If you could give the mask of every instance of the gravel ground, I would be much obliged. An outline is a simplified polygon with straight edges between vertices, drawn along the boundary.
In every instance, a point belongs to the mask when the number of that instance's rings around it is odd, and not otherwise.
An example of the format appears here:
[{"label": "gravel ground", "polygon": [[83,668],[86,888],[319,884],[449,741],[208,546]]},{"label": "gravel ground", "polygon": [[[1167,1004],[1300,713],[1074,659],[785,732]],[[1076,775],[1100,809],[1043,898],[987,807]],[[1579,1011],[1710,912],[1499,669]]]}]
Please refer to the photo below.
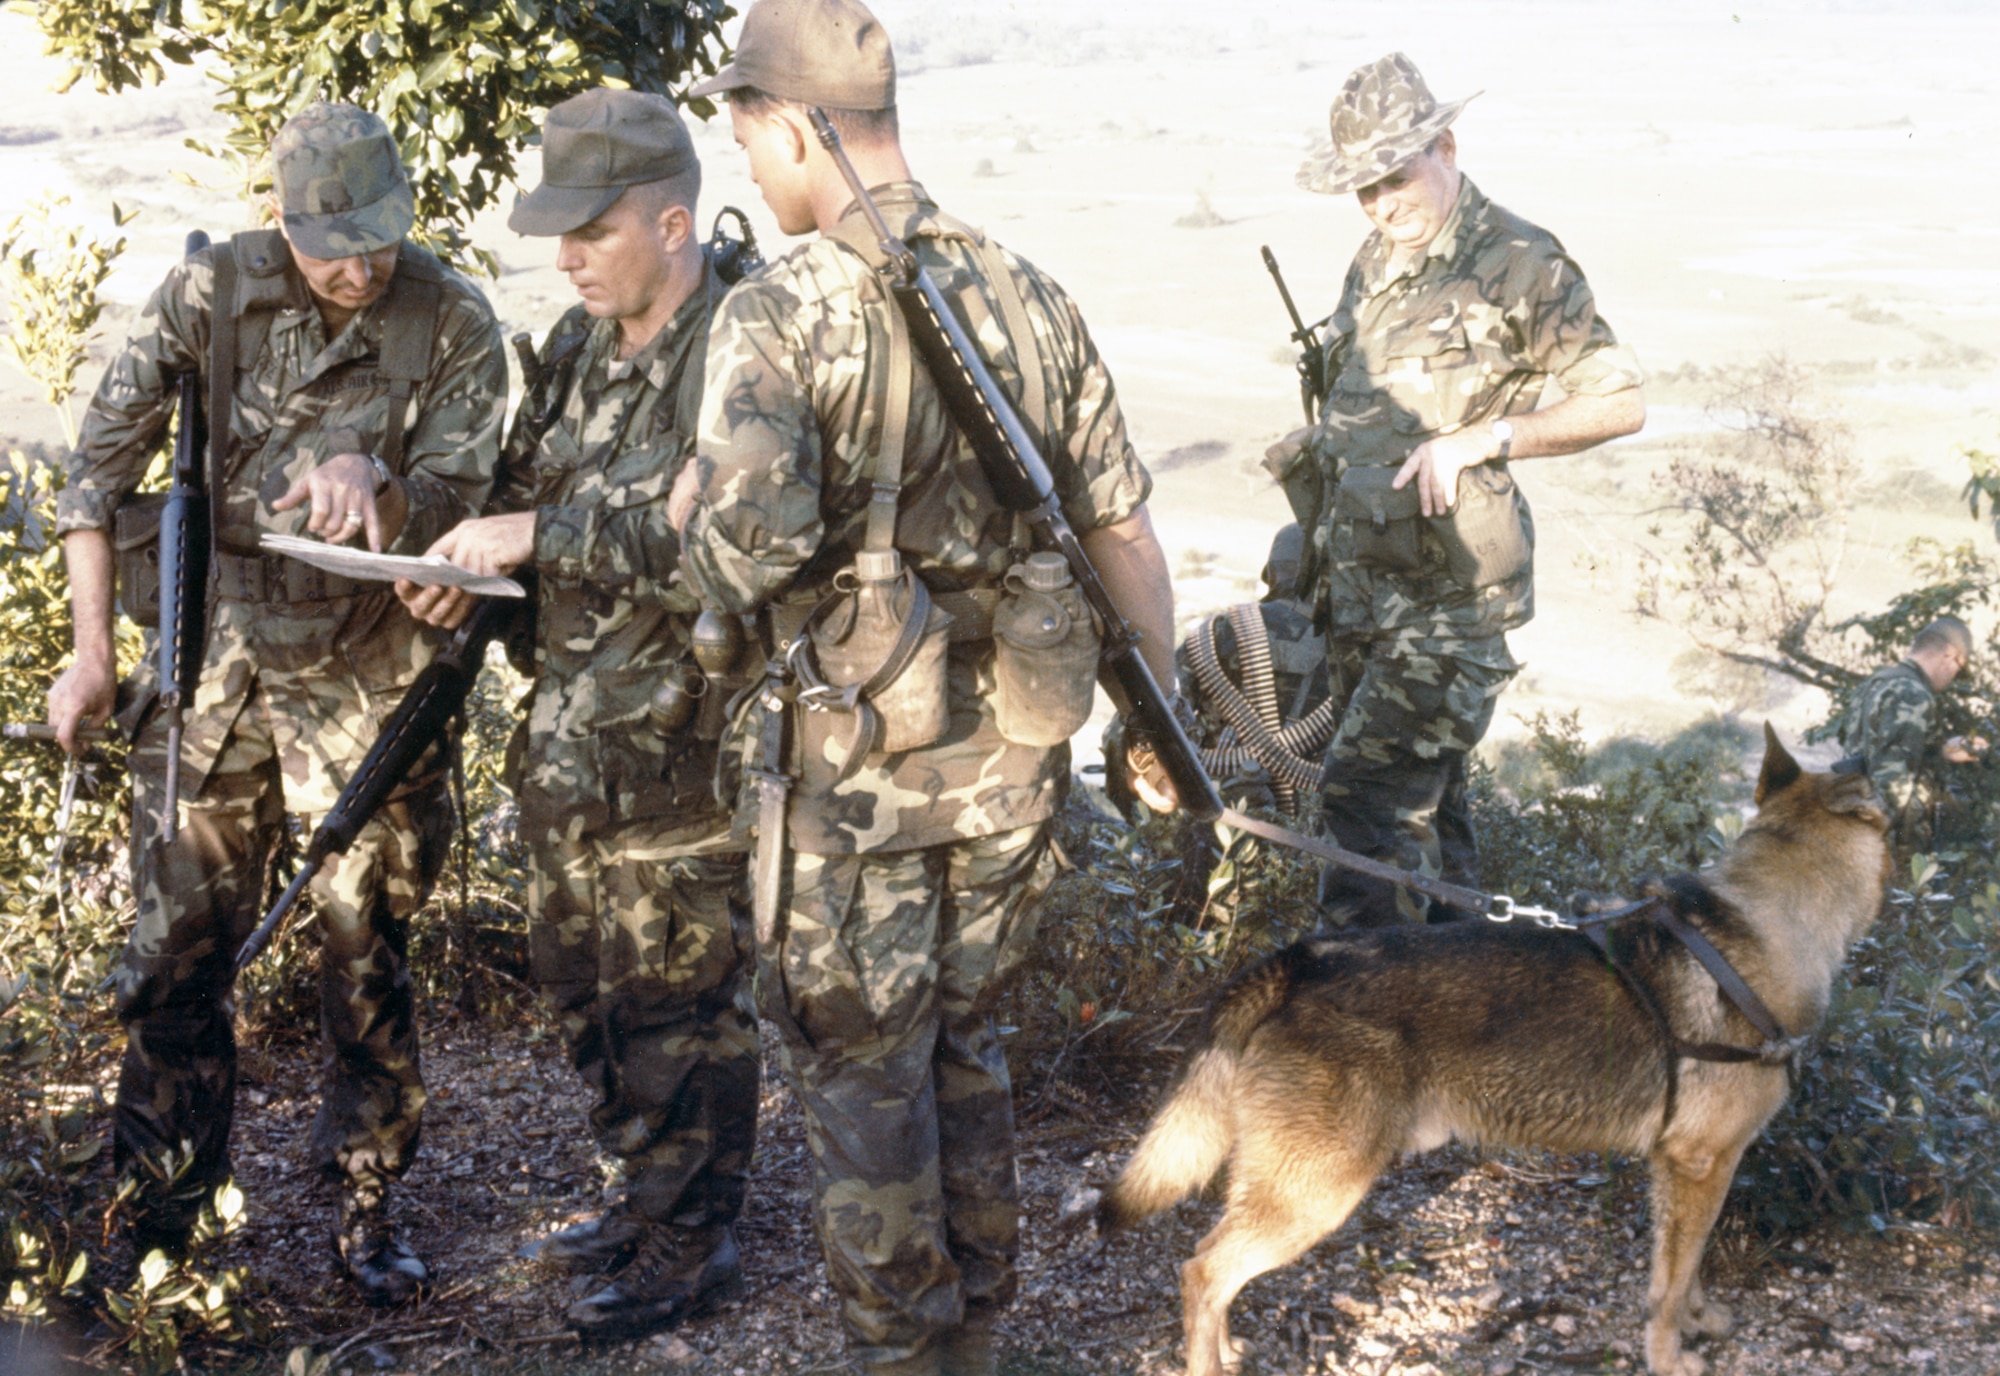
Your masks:
[{"label": "gravel ground", "polygon": [[[739,1376],[848,1370],[806,1211],[808,1174],[800,1113],[778,1077],[767,1086],[752,1195],[741,1228],[750,1287],[745,1301],[674,1335],[586,1354],[560,1325],[576,1282],[514,1256],[522,1243],[600,1206],[602,1178],[582,1130],[583,1094],[545,1028],[525,1017],[526,1033],[457,1020],[427,1029],[426,1078],[433,1087],[423,1152],[396,1199],[413,1242],[433,1267],[434,1285],[419,1305],[386,1316],[355,1303],[338,1274],[326,1236],[327,1197],[301,1166],[317,1071],[306,1049],[246,1054],[235,1159],[252,1220],[225,1260],[247,1264],[263,1291],[255,1306],[278,1326],[274,1352],[298,1343],[338,1352],[335,1373],[678,1370]],[[1644,1174],[1628,1162],[1518,1154],[1494,1159],[1446,1148],[1390,1172],[1346,1227],[1291,1267],[1253,1283],[1232,1308],[1235,1332],[1249,1342],[1244,1373],[1508,1373],[1636,1370],[1646,1261]],[[1737,1311],[1736,1334],[1695,1344],[1717,1374],[1851,1371],[2000,1372],[2000,1317],[1988,1237],[1921,1233],[1862,1238],[1826,1231],[1770,1248],[1725,1224],[1706,1265],[1710,1291]],[[1153,1095],[1141,1086],[1122,1103],[1066,1102],[1024,1129],[1020,1146],[1026,1224],[1022,1297],[1002,1323],[1003,1370],[1012,1376],[1161,1375],[1179,1371],[1178,1269],[1218,1209],[1197,1199],[1101,1247],[1079,1211],[1085,1189],[1106,1182],[1142,1127]]]}]

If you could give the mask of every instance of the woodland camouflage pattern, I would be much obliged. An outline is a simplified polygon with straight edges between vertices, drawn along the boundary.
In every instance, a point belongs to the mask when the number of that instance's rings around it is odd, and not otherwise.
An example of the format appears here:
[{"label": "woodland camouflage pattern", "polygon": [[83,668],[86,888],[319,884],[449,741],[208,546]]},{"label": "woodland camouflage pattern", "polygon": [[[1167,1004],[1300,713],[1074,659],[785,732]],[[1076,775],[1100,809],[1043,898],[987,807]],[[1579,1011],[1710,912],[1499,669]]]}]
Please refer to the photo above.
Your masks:
[{"label": "woodland camouflage pattern", "polygon": [[[1321,490],[1331,495],[1345,472],[1361,466],[1395,467],[1430,437],[1534,409],[1551,375],[1572,395],[1607,395],[1642,384],[1642,373],[1599,314],[1583,274],[1552,236],[1490,202],[1467,177],[1450,216],[1422,257],[1391,278],[1390,245],[1378,231],[1367,238],[1354,261],[1325,343],[1326,398],[1302,462],[1318,464]],[[1417,517],[1423,565],[1410,574],[1363,564],[1356,556],[1355,521],[1330,519],[1331,500],[1314,525],[1318,616],[1326,630],[1334,696],[1347,704],[1327,756],[1321,818],[1335,841],[1351,850],[1472,883],[1473,843],[1463,804],[1465,754],[1484,736],[1498,693],[1517,669],[1503,635],[1533,615],[1532,572],[1471,592],[1449,574],[1442,547],[1427,521]],[[1360,904],[1362,921],[1422,918],[1426,900],[1330,869],[1322,885],[1322,905]],[[1488,462],[1461,481],[1496,481],[1506,465]],[[1525,500],[1516,506],[1533,536]]]},{"label": "woodland camouflage pattern", "polygon": [[711,787],[716,750],[688,731],[664,740],[646,717],[651,694],[670,666],[686,658],[697,602],[678,573],[678,541],[666,514],[666,498],[689,449],[710,315],[723,287],[712,271],[666,326],[628,361],[615,358],[621,326],[575,307],[552,329],[540,352],[545,376],[559,356],[575,349],[574,377],[546,431],[528,416],[517,417],[490,510],[535,510],[536,658],[523,765],[520,830],[530,850],[530,951],[536,984],[555,1009],[576,1070],[598,1097],[589,1117],[603,1152],[623,1165],[628,1210],[655,1222],[729,1222],[740,1211],[754,1139],[760,1068],[758,1038],[736,928],[744,917],[745,863]]},{"label": "woodland camouflage pattern", "polygon": [[[1068,751],[1008,745],[994,725],[991,642],[955,643],[948,657],[951,727],[939,745],[866,762],[852,782],[834,787],[830,767],[807,747],[798,766],[778,940],[759,949],[759,1006],[779,1029],[814,1156],[815,1222],[857,1361],[865,1367],[922,1357],[967,1320],[977,1324],[1014,1295],[1018,1218],[1009,1080],[990,1006],[1032,937],[1039,900],[1054,875],[1047,830],[1069,771]],[[712,330],[698,449],[705,489],[686,528],[686,567],[705,598],[727,611],[748,612],[781,597],[811,604],[861,547],[868,469],[882,432],[892,303],[856,251],[822,237],[742,282],[722,304]],[[1048,457],[1066,513],[1080,533],[1123,520],[1142,507],[1151,482],[1129,444],[1111,380],[1069,298],[1029,264],[1006,258],[1032,321],[1051,415],[1023,417]],[[935,592],[995,587],[1025,551],[922,367],[915,370],[896,544]],[[914,182],[875,191],[890,224],[912,244],[1011,397],[1022,395],[1021,367],[965,242],[912,233],[938,225],[936,207]]]},{"label": "woodland camouflage pattern", "polygon": [[1858,688],[1840,725],[1839,741],[1848,754],[1860,756],[1893,821],[1896,835],[1909,841],[1920,825],[1924,802],[1921,775],[1924,764],[1936,754],[1930,738],[1935,718],[1935,693],[1924,671],[1910,660],[1878,670]]},{"label": "woodland camouflage pattern", "polygon": [[999,1309],[1015,1297],[1019,1223],[1010,1081],[992,1005],[1034,940],[1039,904],[1056,871],[1045,823],[944,847],[863,855],[798,855],[792,867],[784,942],[759,973],[759,1006],[781,1032],[788,1075],[807,1115],[818,1235],[859,1365],[905,1359],[966,1318]]},{"label": "woodland camouflage pattern", "polygon": [[[1494,204],[1466,177],[1457,204],[1422,258],[1390,278],[1390,244],[1376,231],[1356,254],[1325,340],[1324,374],[1330,385],[1309,450],[1329,494],[1348,467],[1373,465],[1398,466],[1427,438],[1535,409],[1551,375],[1572,395],[1608,395],[1643,383],[1637,363],[1597,312],[1590,286],[1554,237]],[[1409,575],[1359,566],[1351,556],[1352,523],[1321,520],[1315,532],[1322,582],[1319,594],[1330,635],[1397,633],[1432,653],[1463,653],[1448,643],[1493,636],[1526,623],[1534,613],[1529,575],[1472,594],[1451,581],[1436,537],[1424,530],[1424,568]]]},{"label": "woodland camouflage pattern", "polygon": [[[860,547],[868,487],[864,477],[883,424],[890,305],[859,254],[823,237],[778,260],[731,291],[713,325],[699,439],[705,491],[686,529],[688,574],[715,606],[743,613],[779,597],[813,604]],[[903,755],[871,758],[844,784],[824,756],[806,749],[790,812],[793,846],[810,853],[856,853],[917,848],[1009,830],[1052,816],[1068,774],[1068,750],[1011,745],[999,735],[990,702],[994,689],[991,642],[954,643],[948,657],[951,723],[942,743]],[[1143,504],[1151,485],[1129,442],[1113,384],[1074,305],[1053,281],[1011,254],[1008,261],[1035,329],[1052,416],[1023,420],[1044,446],[1067,517],[1079,532],[1119,522]],[[934,593],[996,587],[1023,552],[975,457],[956,432],[928,375],[919,367],[912,390],[897,545]],[[916,236],[937,209],[918,184],[901,182],[874,191],[885,216],[913,245],[941,291],[956,303],[977,345],[1008,395],[1021,394],[1019,366],[993,303],[979,285],[968,245]]]},{"label": "woodland camouflage pattern", "polygon": [[1326,194],[1346,194],[1382,180],[1425,149],[1453,121],[1470,98],[1440,107],[1412,59],[1397,51],[1351,73],[1329,112],[1330,145],[1309,157],[1296,174],[1299,188]]},{"label": "woodland camouflage pattern", "polygon": [[579,331],[583,332],[573,382],[547,432],[536,438],[517,418],[489,511],[537,511],[533,568],[538,586],[535,668],[521,796],[523,833],[553,830],[573,838],[642,819],[694,820],[718,815],[712,791],[715,749],[687,734],[665,741],[646,719],[650,696],[669,667],[688,658],[689,632],[700,605],[679,571],[679,541],[666,515],[666,499],[691,443],[692,401],[699,391],[709,314],[724,289],[712,273],[669,323],[629,361],[616,360],[617,321],[591,321],[580,305],[563,316],[542,347],[544,361]]},{"label": "woodland camouflage pattern", "polygon": [[380,117],[349,103],[316,102],[289,120],[272,141],[273,191],[292,237],[302,251],[316,258],[333,259],[370,253],[397,243],[414,224],[414,201],[396,144]]},{"label": "woodland camouflage pattern", "polygon": [[[262,908],[264,866],[285,811],[311,819],[328,811],[434,647],[386,587],[363,595],[289,604],[213,597],[201,677],[186,717],[182,759],[183,834],[163,852],[155,819],[140,820],[134,859],[139,916],[119,974],[119,1006],[131,1036],[121,1086],[117,1141],[121,1155],[199,1136],[205,1170],[222,1170],[232,1063],[229,959]],[[313,886],[326,926],[322,989],[327,1078],[312,1147],[322,1166],[373,1189],[408,1165],[421,1104],[402,925],[426,892],[444,856],[442,763],[434,759]],[[379,450],[391,418],[386,385],[377,374],[384,297],[329,342],[303,284],[286,263],[281,280],[285,298],[255,359],[238,376],[217,544],[252,551],[262,531],[301,534],[308,511],[272,512],[269,502],[336,453]],[[107,529],[119,502],[137,486],[173,407],[176,374],[205,366],[213,281],[207,252],[171,269],[108,370],[86,415],[58,507],[58,529]],[[403,469],[411,516],[393,549],[417,553],[484,501],[495,460],[507,379],[498,330],[483,297],[464,279],[446,272],[429,376],[416,390]],[[156,720],[141,739],[134,771],[143,810],[164,776],[163,731]],[[150,652],[124,695],[142,706],[154,693]]]}]

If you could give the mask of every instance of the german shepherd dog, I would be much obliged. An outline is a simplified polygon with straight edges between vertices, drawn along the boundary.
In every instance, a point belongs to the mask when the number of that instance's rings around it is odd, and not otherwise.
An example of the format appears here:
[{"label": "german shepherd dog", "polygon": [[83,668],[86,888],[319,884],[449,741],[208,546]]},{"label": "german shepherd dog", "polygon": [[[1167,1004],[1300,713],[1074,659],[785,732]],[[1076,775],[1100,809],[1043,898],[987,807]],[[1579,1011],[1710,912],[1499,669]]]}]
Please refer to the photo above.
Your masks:
[{"label": "german shepherd dog", "polygon": [[[1490,1146],[1644,1154],[1650,1165],[1654,1235],[1645,1350],[1652,1376],[1697,1376],[1706,1363],[1682,1347],[1683,1335],[1727,1333],[1731,1315],[1702,1292],[1698,1264],[1743,1150],[1783,1102],[1789,1085],[1783,1064],[1675,1060],[1666,1039],[1757,1047],[1759,1036],[1684,947],[1650,923],[1634,920],[1617,938],[1623,978],[1581,933],[1478,920],[1448,925],[1345,931],[1304,939],[1240,975],[1221,993],[1179,1078],[1097,1212],[1103,1234],[1159,1213],[1229,1166],[1226,1211],[1181,1271],[1188,1376],[1220,1376],[1233,1361],[1226,1308],[1249,1280],[1292,1261],[1341,1224],[1395,1157],[1457,1140]],[[1753,820],[1715,868],[1654,887],[1721,951],[1793,1038],[1820,1024],[1847,948],[1876,918],[1888,873],[1887,816],[1865,774],[1805,772],[1768,727]],[[1656,1007],[1649,1012],[1624,980],[1635,980]]]}]

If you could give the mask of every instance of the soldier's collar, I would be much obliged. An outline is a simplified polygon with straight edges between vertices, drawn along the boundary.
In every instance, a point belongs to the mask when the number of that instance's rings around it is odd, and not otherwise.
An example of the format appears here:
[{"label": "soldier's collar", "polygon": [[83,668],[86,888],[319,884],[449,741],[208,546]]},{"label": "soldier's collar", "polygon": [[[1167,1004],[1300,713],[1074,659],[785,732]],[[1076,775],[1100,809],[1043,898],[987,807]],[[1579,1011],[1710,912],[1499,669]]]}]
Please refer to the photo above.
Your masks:
[{"label": "soldier's collar", "polygon": [[[869,189],[871,196],[893,225],[895,220],[886,213],[891,205],[913,207],[922,212],[935,212],[939,207],[918,181],[910,180],[886,183]],[[861,213],[859,200],[848,202],[840,217],[841,221]]]},{"label": "soldier's collar", "polygon": [[1448,264],[1453,260],[1464,238],[1468,223],[1475,220],[1486,203],[1486,199],[1469,176],[1461,175],[1460,189],[1456,202],[1445,223],[1426,250],[1426,258],[1436,258]]}]

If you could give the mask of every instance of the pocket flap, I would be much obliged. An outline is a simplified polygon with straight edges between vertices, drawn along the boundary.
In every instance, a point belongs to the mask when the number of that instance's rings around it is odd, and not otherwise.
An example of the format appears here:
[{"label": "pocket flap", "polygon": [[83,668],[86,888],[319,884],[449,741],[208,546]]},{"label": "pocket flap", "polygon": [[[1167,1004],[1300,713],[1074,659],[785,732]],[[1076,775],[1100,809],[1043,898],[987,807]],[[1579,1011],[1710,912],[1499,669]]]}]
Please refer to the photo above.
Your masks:
[{"label": "pocket flap", "polygon": [[157,542],[161,517],[169,495],[164,493],[144,493],[127,496],[119,505],[114,514],[114,545],[118,551],[127,551]]},{"label": "pocket flap", "polygon": [[1380,528],[1392,521],[1415,518],[1421,513],[1421,500],[1414,481],[1399,489],[1391,486],[1401,466],[1375,465],[1349,468],[1342,474],[1335,492],[1335,518],[1364,522]]}]

